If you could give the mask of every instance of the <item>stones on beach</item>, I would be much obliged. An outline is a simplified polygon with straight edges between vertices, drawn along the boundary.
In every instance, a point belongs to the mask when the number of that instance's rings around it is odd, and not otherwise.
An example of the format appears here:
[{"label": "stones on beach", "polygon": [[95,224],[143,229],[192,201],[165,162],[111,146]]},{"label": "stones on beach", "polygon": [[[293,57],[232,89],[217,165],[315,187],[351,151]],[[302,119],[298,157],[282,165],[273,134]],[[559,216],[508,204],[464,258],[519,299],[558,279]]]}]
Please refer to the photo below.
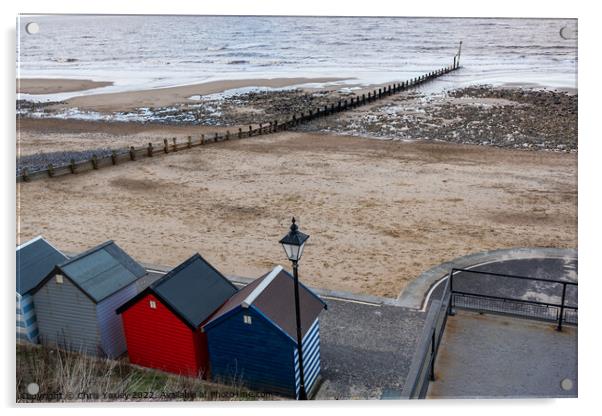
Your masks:
[{"label": "stones on beach", "polygon": [[362,136],[408,140],[439,140],[458,143],[526,149],[560,151],[575,151],[577,147],[577,95],[558,91],[511,88],[494,88],[490,86],[477,86],[454,90],[441,94],[426,95],[415,92],[408,92],[387,101],[378,107],[349,112],[332,118],[317,120],[298,128],[307,131],[325,131]]}]

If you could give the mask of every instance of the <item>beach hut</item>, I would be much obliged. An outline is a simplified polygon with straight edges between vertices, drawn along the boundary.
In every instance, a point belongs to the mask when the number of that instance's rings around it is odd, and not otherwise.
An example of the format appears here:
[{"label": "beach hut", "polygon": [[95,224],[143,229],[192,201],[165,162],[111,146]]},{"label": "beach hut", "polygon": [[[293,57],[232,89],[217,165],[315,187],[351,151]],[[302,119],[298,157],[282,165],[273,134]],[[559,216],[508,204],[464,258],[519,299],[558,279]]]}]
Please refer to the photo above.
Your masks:
[{"label": "beach hut", "polygon": [[[279,265],[269,273],[247,285],[226,302],[204,326],[203,330],[207,336],[210,360],[211,376],[215,381],[240,383],[255,390],[271,392],[291,397],[297,397],[299,393],[299,375],[293,277]],[[320,353],[319,314],[327,306],[317,295],[304,285],[300,285],[300,301],[303,359],[306,391],[310,396],[320,373]]]},{"label": "beach hut", "polygon": [[121,319],[115,312],[116,308],[138,294],[137,281],[146,275],[146,270],[129,256],[112,241],[108,241],[56,266],[33,290],[33,299],[36,310],[40,340],[42,344],[51,345],[92,355],[105,356],[111,358],[118,357],[126,351],[126,346]]},{"label": "beach hut", "polygon": [[217,270],[197,253],[190,258],[153,283],[145,290],[125,304],[118,308],[117,312],[122,316],[127,343],[130,362],[139,365],[188,376],[208,376],[208,362],[206,338],[199,328],[221,305],[237,292],[237,288]]},{"label": "beach hut", "polygon": [[38,343],[38,329],[35,310],[31,293],[32,289],[36,287],[53,269],[56,265],[67,260],[66,256],[53,246],[40,235],[16,248],[16,336],[17,340],[24,340],[34,343]]}]

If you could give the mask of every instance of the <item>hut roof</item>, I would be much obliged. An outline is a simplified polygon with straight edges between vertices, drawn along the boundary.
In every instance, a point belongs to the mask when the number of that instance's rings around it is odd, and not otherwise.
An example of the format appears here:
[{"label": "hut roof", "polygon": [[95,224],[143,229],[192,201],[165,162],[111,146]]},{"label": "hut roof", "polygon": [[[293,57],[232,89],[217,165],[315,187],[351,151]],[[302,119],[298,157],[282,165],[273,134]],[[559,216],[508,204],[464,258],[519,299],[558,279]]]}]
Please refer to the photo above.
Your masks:
[{"label": "hut roof", "polygon": [[[255,280],[243,288],[219,309],[205,327],[209,328],[228,313],[239,306],[246,308],[256,308],[279,328],[296,342],[296,321],[294,297],[294,277],[279,265],[269,273]],[[299,291],[302,337],[307,332],[322,310],[328,307],[311,289],[300,283]]]},{"label": "hut roof", "polygon": [[38,288],[57,272],[63,274],[67,277],[94,302],[97,303],[103,300],[146,275],[146,270],[111,240],[109,240],[57,266],[55,271],[47,276]]},{"label": "hut roof", "polygon": [[187,260],[156,281],[138,295],[117,309],[117,313],[121,313],[127,309],[148,293],[152,293],[156,296],[191,328],[196,329],[233,295],[237,293],[237,288],[216,269],[197,253]]},{"label": "hut roof", "polygon": [[68,259],[65,255],[55,248],[41,236],[39,236],[21,245],[16,248],[16,291],[21,295],[25,295],[34,288],[53,270],[56,265],[61,263]]}]

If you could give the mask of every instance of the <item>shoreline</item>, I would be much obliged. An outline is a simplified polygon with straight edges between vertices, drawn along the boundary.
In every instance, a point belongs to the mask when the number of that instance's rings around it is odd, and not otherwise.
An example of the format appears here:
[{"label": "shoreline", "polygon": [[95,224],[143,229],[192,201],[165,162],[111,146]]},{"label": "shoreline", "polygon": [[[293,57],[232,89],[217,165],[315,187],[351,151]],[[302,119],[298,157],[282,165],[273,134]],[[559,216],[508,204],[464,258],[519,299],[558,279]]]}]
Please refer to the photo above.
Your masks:
[{"label": "shoreline", "polygon": [[114,83],[109,81],[95,81],[87,79],[61,78],[16,78],[16,93],[20,94],[41,95],[85,91],[114,85]]},{"label": "shoreline", "polygon": [[[302,89],[315,90],[304,84],[340,82],[352,78],[328,77],[317,77],[313,78],[301,77],[281,77],[279,78],[265,78],[231,79],[212,81],[185,85],[118,92],[81,95],[66,99],[61,103],[53,104],[53,108],[62,109],[75,107],[81,110],[85,110],[110,113],[131,111],[140,108],[163,107],[185,104],[192,104],[198,102],[189,97],[211,95],[235,89],[256,87],[279,88],[298,86]],[[65,80],[40,79],[39,88],[54,89],[58,91]],[[102,84],[101,82],[91,81],[72,80],[74,84],[81,84],[81,89],[72,91],[83,91],[89,89],[83,87],[93,83]],[[34,82],[30,82],[32,90],[36,86]]]}]

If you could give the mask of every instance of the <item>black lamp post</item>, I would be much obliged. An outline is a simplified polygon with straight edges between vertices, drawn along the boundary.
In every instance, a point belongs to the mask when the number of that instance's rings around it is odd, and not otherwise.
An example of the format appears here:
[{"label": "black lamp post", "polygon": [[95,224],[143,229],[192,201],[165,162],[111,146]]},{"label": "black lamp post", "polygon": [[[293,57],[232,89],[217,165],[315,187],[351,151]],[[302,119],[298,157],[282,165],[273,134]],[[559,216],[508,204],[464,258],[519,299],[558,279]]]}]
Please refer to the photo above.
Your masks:
[{"label": "black lamp post", "polygon": [[309,236],[299,231],[293,216],[289,233],[279,241],[282,244],[286,254],[293,266],[295,303],[296,315],[297,347],[300,376],[300,387],[299,400],[307,400],[307,394],[305,388],[302,349],[302,335],[299,296],[298,263],[303,253],[304,246]]}]

